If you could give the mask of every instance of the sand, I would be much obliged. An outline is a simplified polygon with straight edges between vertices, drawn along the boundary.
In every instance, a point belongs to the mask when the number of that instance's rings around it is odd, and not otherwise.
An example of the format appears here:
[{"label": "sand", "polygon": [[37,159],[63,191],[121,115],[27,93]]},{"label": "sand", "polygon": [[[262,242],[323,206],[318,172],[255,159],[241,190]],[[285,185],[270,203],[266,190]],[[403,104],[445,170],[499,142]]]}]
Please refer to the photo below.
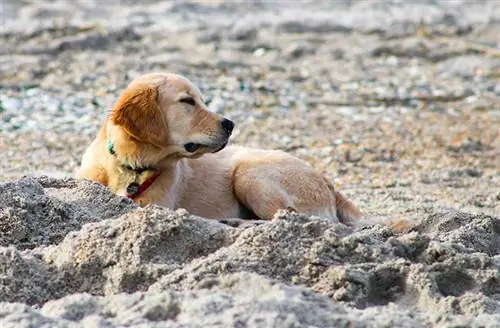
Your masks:
[{"label": "sand", "polygon": [[386,227],[379,225],[357,230],[323,219],[280,211],[271,222],[244,228],[234,228],[218,222],[190,215],[183,209],[174,211],[156,206],[139,207],[124,198],[112,195],[107,189],[96,183],[63,179],[25,177],[17,181],[0,185],[0,220],[2,227],[0,254],[1,286],[0,326],[5,327],[111,327],[126,326],[211,327],[219,326],[256,327],[387,327],[471,326],[496,327],[500,319],[500,273],[500,220],[491,216],[452,211],[434,213],[428,216],[410,233],[395,235]]},{"label": "sand", "polygon": [[[500,135],[500,50],[498,44],[500,7],[497,1],[425,1],[413,3],[366,1],[250,2],[216,1],[198,2],[134,1],[6,1],[1,2],[0,61],[0,297],[0,327],[212,327],[500,327]],[[413,219],[415,230],[397,236],[380,224],[356,230],[321,219],[283,212],[269,223],[237,228],[173,210],[153,206],[142,209],[98,185],[71,179],[83,153],[121,91],[137,75],[156,70],[185,74],[212,100],[209,107],[237,123],[231,143],[285,150],[311,163],[373,219]]]}]

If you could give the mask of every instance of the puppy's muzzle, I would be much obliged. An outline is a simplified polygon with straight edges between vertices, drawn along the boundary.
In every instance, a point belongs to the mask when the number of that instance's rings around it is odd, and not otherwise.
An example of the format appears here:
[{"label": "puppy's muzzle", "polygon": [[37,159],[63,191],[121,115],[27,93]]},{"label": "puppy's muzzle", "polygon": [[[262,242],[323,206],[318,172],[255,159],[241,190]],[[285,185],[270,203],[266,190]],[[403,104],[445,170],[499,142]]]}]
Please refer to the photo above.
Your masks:
[{"label": "puppy's muzzle", "polygon": [[185,144],[184,147],[187,152],[193,153],[197,151],[201,147],[203,147],[211,150],[212,154],[218,152],[225,148],[228,143],[229,138],[231,135],[234,128],[234,124],[230,119],[223,118],[220,123],[225,135],[223,138],[219,138],[219,141],[212,144],[188,143]]}]

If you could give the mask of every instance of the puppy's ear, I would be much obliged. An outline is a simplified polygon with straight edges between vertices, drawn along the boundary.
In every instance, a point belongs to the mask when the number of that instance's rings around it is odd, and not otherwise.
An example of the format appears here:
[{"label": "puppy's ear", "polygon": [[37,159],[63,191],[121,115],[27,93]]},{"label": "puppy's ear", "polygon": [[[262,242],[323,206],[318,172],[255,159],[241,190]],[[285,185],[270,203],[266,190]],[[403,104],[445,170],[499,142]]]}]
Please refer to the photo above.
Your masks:
[{"label": "puppy's ear", "polygon": [[163,146],[167,141],[167,126],[157,102],[158,91],[156,87],[144,84],[139,84],[127,88],[120,97],[112,111],[110,117],[113,123],[123,128],[129,134],[140,141],[150,143],[159,146]]}]

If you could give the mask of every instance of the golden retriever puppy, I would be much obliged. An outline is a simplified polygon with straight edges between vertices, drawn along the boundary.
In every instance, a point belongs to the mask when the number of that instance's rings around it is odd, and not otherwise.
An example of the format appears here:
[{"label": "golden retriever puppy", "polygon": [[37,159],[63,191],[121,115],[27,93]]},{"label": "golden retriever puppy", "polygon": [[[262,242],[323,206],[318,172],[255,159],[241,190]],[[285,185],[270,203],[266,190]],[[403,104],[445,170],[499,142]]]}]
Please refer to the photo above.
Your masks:
[{"label": "golden retriever puppy", "polygon": [[184,208],[191,213],[205,218],[218,219],[233,218],[270,220],[279,209],[286,209],[310,215],[315,215],[351,225],[363,217],[361,212],[338,192],[334,188],[331,182],[317,172],[307,163],[282,151],[257,149],[237,146],[226,147],[234,127],[232,121],[208,110],[201,93],[190,81],[179,75],[167,73],[150,73],[133,80],[119,98],[97,136],[84,153],[77,177],[97,181],[107,186],[116,194],[128,197],[142,205],[153,203],[173,209]]}]

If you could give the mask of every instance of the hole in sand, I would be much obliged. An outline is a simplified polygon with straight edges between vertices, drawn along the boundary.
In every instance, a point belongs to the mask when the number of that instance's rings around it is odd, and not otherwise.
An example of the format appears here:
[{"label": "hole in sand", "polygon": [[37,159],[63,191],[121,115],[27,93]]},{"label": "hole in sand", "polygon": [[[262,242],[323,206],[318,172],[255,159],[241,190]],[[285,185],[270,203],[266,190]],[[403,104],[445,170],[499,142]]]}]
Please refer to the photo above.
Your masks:
[{"label": "hole in sand", "polygon": [[463,294],[467,291],[475,287],[476,284],[473,278],[467,274],[461,271],[451,269],[451,270],[437,274],[436,278],[436,282],[439,290],[444,296],[459,296]]},{"label": "hole in sand", "polygon": [[367,298],[368,303],[375,305],[384,305],[397,300],[400,296],[404,294],[405,283],[404,274],[396,270],[389,268],[385,268],[374,273],[370,280]]}]

